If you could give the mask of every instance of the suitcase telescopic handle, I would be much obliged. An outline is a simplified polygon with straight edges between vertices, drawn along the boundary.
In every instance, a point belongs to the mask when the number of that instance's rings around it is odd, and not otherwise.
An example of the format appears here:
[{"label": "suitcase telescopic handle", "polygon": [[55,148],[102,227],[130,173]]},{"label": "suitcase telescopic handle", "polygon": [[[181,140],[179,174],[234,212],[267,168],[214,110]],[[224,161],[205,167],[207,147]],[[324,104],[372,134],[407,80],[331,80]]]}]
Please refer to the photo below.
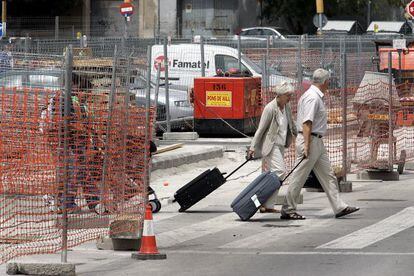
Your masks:
[{"label": "suitcase telescopic handle", "polygon": [[224,178],[226,180],[232,175],[245,165],[247,163],[254,158],[250,157],[246,160],[246,161],[234,170],[228,175]]},{"label": "suitcase telescopic handle", "polygon": [[295,170],[306,158],[304,156],[295,166],[287,175],[281,182],[281,185]]}]

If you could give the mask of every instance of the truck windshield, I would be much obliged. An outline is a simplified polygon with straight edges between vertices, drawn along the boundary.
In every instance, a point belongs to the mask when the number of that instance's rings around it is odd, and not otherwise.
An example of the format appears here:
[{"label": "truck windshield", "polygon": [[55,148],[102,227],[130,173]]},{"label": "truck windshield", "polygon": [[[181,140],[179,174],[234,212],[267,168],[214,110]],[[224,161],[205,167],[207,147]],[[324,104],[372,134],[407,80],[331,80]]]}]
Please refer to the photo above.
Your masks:
[{"label": "truck windshield", "polygon": [[250,67],[252,68],[252,70],[259,74],[262,74],[262,68],[252,61],[252,60],[245,56],[242,56],[242,62],[246,64]]}]

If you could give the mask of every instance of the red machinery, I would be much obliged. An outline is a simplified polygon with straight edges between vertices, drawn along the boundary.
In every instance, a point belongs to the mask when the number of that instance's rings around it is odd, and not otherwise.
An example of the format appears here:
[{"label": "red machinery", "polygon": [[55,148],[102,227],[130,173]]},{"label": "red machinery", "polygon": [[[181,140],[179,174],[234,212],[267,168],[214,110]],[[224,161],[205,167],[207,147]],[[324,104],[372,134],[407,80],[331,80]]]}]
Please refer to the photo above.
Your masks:
[{"label": "red machinery", "polygon": [[196,78],[194,81],[194,128],[200,135],[221,136],[219,135],[230,136],[240,136],[240,132],[247,134],[254,133],[259,122],[262,109],[261,94],[261,77],[207,77],[205,78]]}]

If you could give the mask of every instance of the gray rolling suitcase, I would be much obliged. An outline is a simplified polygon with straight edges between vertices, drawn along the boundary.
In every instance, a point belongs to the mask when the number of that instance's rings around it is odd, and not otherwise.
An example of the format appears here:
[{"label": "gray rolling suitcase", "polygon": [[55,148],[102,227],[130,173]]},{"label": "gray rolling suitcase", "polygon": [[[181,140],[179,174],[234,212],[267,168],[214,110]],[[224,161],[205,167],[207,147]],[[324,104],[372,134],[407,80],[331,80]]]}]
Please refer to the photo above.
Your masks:
[{"label": "gray rolling suitcase", "polygon": [[239,216],[242,221],[245,221],[251,218],[257,211],[260,206],[269,199],[271,195],[275,192],[297,167],[303,160],[303,158],[292,170],[285,178],[282,182],[274,172],[265,172],[260,175],[239,194],[234,200],[231,204],[232,209]]}]

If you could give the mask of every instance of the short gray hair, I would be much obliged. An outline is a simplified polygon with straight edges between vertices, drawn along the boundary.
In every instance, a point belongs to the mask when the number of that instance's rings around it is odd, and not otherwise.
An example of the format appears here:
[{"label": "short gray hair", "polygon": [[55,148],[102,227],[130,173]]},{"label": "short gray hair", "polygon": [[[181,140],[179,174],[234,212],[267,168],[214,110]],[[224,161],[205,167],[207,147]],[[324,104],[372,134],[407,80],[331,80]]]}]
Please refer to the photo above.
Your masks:
[{"label": "short gray hair", "polygon": [[276,87],[276,93],[278,96],[286,94],[292,92],[294,92],[295,89],[293,85],[285,81],[283,81],[278,85]]},{"label": "short gray hair", "polygon": [[316,84],[322,84],[330,78],[330,73],[326,70],[321,68],[314,70],[312,81]]}]

